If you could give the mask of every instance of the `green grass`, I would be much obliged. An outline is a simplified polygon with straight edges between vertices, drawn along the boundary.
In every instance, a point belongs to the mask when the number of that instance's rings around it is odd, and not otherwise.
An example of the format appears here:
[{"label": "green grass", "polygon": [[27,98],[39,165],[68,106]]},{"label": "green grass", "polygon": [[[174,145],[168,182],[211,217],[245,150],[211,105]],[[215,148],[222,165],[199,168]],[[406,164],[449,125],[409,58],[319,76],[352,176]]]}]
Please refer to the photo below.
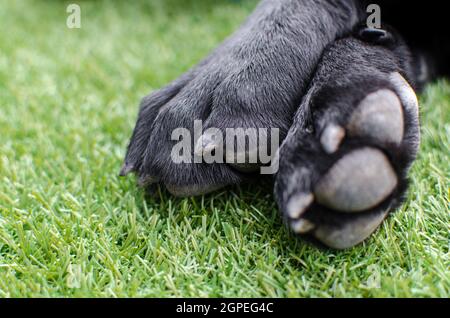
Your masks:
[{"label": "green grass", "polygon": [[442,81],[429,87],[422,97],[423,142],[420,156],[411,173],[412,184],[406,204],[365,244],[344,252],[324,251],[296,240],[283,226],[270,193],[261,189],[235,188],[197,199],[175,199],[164,193],[146,200],[132,178],[119,179],[117,175],[135,119],[140,98],[179,75],[197,62],[238,26],[255,5],[256,1],[207,0],[82,1],[82,30],[68,30],[65,25],[67,3],[55,0],[0,1],[0,25],[2,34],[0,42],[0,297],[52,296],[152,296],[214,296],[337,297],[450,296],[449,207],[450,83]]}]

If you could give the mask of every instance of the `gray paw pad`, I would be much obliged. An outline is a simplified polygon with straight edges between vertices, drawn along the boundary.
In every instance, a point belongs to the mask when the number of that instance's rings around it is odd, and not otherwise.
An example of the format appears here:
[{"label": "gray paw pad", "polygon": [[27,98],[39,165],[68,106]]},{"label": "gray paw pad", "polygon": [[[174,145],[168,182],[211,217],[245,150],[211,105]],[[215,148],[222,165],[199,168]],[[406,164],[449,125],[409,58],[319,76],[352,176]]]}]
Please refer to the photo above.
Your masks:
[{"label": "gray paw pad", "polygon": [[314,191],[317,202],[325,206],[341,212],[353,213],[367,210],[376,206],[385,200],[393,191],[397,185],[398,181],[397,177],[392,167],[387,158],[381,151],[371,148],[363,148],[354,151],[346,155],[338,161],[318,183]]},{"label": "gray paw pad", "polygon": [[398,96],[390,90],[386,89],[382,89],[369,95],[364,99],[353,113],[351,117],[347,128],[350,136],[364,136],[369,137],[384,144],[385,142],[399,144],[402,142],[404,134],[404,122],[402,105]]},{"label": "gray paw pad", "polygon": [[362,215],[355,218],[348,222],[342,227],[321,226],[314,232],[314,236],[325,245],[332,248],[341,250],[350,248],[362,242],[366,239],[376,230],[386,217],[388,213],[388,209],[384,212],[373,215]]}]

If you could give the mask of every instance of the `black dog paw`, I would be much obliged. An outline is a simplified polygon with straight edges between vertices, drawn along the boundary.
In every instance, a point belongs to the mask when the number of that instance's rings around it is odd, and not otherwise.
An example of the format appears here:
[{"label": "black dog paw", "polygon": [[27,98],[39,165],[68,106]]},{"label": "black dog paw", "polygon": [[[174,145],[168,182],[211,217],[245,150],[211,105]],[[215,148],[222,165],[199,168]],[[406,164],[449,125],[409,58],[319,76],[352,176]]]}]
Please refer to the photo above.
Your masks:
[{"label": "black dog paw", "polygon": [[[223,152],[223,157],[213,162],[203,160],[205,156],[215,151],[225,141],[228,129],[266,129],[276,127],[285,135],[288,129],[288,123],[294,112],[295,101],[299,94],[283,76],[287,70],[280,69],[275,71],[272,63],[288,65],[284,63],[262,58],[242,61],[235,54],[236,47],[230,48],[221,48],[200,65],[168,86],[145,98],[142,103],[137,122],[129,147],[121,175],[133,172],[139,176],[139,185],[144,186],[157,182],[164,184],[171,193],[177,196],[191,196],[204,194],[228,185],[239,183],[247,177],[241,172],[248,169],[247,162],[235,163],[230,157],[238,157],[238,149],[226,148]],[[211,137],[211,131],[221,134],[221,141]],[[178,149],[176,145],[184,141],[183,149]],[[281,57],[283,50],[279,47],[275,49]]]},{"label": "black dog paw", "polygon": [[407,186],[407,172],[417,153],[419,142],[419,126],[418,103],[414,91],[401,74],[403,61],[399,61],[396,55],[384,47],[370,46],[359,40],[351,38],[339,41],[326,52],[310,89],[298,111],[294,124],[280,149],[280,170],[277,176],[275,191],[279,205],[291,229],[297,234],[310,236],[331,248],[342,249],[351,247],[362,242],[374,232],[393,208],[400,204]]},{"label": "black dog paw", "polygon": [[[256,167],[246,162],[235,162],[228,158],[240,156],[240,151],[228,148],[223,151],[224,162],[209,163],[204,160],[197,162],[197,158],[218,150],[220,143],[211,136],[211,128],[226,138],[226,129],[279,129],[280,139],[285,136],[299,101],[307,87],[308,82],[325,47],[340,34],[353,28],[357,11],[352,5],[343,10],[333,6],[324,6],[308,1],[263,1],[240,29],[194,69],[164,88],[143,99],[134,133],[130,142],[121,175],[136,173],[142,186],[157,182],[165,185],[170,192],[179,196],[201,195],[229,185],[238,183],[246,178],[244,172],[251,171]],[[173,155],[179,140],[175,139],[180,131],[188,132],[190,136],[189,147],[183,148],[181,161],[174,160]],[[203,126],[199,134],[195,128],[196,121],[201,121]],[[255,153],[255,149],[247,149],[243,156],[248,157]],[[323,22],[314,16],[318,9],[324,17]],[[324,32],[317,34],[317,30],[323,28]]]}]

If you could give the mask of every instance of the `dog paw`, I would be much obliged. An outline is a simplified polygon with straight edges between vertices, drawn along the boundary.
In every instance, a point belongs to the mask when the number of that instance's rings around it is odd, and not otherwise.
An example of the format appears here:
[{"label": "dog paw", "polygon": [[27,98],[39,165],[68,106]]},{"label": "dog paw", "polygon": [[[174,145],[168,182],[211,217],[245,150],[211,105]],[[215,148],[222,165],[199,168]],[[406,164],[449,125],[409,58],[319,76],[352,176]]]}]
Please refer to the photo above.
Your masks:
[{"label": "dog paw", "polygon": [[[258,146],[262,141],[257,132],[264,131],[270,134],[270,128],[275,127],[285,135],[288,129],[288,124],[295,111],[295,101],[299,93],[283,75],[288,71],[280,67],[274,68],[274,61],[263,57],[256,59],[241,60],[236,54],[237,47],[220,49],[197,67],[166,87],[143,99],[134,132],[129,144],[125,162],[121,171],[122,176],[132,173],[137,174],[141,186],[157,183],[163,184],[169,192],[177,196],[192,196],[205,194],[229,185],[236,184],[247,178],[246,174],[255,170],[262,164],[259,158],[252,160],[254,155],[258,155]],[[232,147],[222,147],[232,134],[236,140],[241,133],[249,144]],[[274,50],[283,56],[283,48],[277,46]],[[280,61],[275,65],[290,65]],[[289,55],[284,55],[283,59],[289,59]],[[275,42],[267,45],[280,45]]]},{"label": "dog paw", "polygon": [[[279,151],[280,167],[275,186],[275,191],[279,205],[288,224],[295,233],[312,237],[329,247],[337,249],[346,249],[361,243],[375,231],[393,208],[400,204],[407,186],[407,172],[417,153],[419,142],[419,126],[418,103],[413,89],[399,72],[394,58],[381,48],[368,47],[361,42],[353,40],[339,44],[326,56],[311,88],[300,108],[293,126]],[[368,56],[389,57],[393,63],[387,67],[388,72],[379,68],[371,60],[361,58]],[[329,63],[346,52],[350,55],[348,60],[340,60],[337,65],[342,67],[342,72]],[[357,57],[358,64],[354,65],[355,45],[363,46]],[[366,56],[363,49],[368,50]]]},{"label": "dog paw", "polygon": [[[266,1],[260,5],[239,30],[196,67],[166,87],[143,99],[134,132],[130,142],[121,175],[136,173],[141,187],[153,183],[162,183],[173,195],[184,196],[201,195],[228,185],[239,183],[246,178],[245,174],[254,170],[264,163],[259,160],[247,160],[255,156],[260,142],[253,147],[220,149],[221,143],[215,136],[227,139],[227,129],[255,130],[277,128],[280,140],[286,135],[299,100],[306,90],[309,79],[326,45],[344,30],[350,29],[355,22],[355,7],[348,11],[349,16],[320,21],[310,14],[316,6],[313,2],[301,5],[296,2],[278,2]],[[183,160],[174,160],[173,155],[180,140],[176,140],[181,131],[191,139],[180,151]],[[324,27],[325,22],[327,26],[326,31],[320,38],[316,31]],[[249,145],[255,142],[255,136],[246,136]],[[220,159],[211,163],[204,159],[209,156]],[[195,126],[197,120],[203,124],[199,133]],[[334,7],[327,8],[323,14],[332,14]],[[225,162],[220,162],[221,154]],[[202,160],[196,161],[199,156]]]}]

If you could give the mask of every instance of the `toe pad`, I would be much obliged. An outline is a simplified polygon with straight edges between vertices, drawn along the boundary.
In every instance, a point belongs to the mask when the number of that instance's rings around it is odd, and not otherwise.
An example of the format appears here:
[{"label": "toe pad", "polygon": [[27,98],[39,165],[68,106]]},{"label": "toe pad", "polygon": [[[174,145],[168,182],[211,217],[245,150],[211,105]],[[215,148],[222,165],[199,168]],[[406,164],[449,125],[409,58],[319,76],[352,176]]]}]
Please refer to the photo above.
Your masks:
[{"label": "toe pad", "polygon": [[378,142],[385,143],[391,143],[400,144],[404,135],[404,125],[403,112],[400,100],[395,93],[387,89],[383,89],[368,95],[360,104],[353,113],[348,125],[348,130],[351,136],[358,136],[369,137]]}]

